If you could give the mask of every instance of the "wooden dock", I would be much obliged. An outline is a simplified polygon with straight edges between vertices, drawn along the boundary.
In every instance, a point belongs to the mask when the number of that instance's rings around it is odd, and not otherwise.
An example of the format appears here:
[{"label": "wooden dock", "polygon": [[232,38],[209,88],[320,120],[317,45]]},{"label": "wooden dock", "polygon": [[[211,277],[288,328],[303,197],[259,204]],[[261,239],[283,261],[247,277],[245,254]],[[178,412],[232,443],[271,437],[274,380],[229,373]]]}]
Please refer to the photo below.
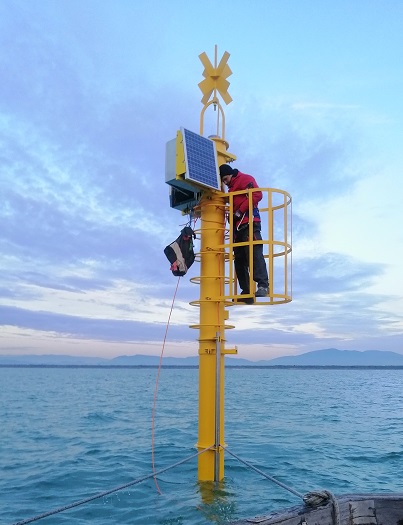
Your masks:
[{"label": "wooden dock", "polygon": [[253,524],[264,525],[403,525],[403,493],[393,494],[354,494],[335,497],[336,505],[331,501],[314,508],[304,505],[277,512],[271,513],[265,516],[258,516],[233,522],[232,525],[249,525]]}]

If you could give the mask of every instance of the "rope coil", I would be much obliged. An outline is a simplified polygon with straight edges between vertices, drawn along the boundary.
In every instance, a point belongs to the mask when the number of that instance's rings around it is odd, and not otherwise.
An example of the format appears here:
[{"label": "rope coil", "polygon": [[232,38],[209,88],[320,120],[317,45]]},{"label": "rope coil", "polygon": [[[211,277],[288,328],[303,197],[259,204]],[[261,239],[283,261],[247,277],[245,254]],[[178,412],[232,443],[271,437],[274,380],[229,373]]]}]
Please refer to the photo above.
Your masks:
[{"label": "rope coil", "polygon": [[331,492],[326,490],[316,491],[308,492],[303,498],[304,503],[308,506],[314,507],[326,504],[330,501],[333,505],[334,513],[334,521],[335,525],[340,525],[340,511],[338,503],[336,498]]}]

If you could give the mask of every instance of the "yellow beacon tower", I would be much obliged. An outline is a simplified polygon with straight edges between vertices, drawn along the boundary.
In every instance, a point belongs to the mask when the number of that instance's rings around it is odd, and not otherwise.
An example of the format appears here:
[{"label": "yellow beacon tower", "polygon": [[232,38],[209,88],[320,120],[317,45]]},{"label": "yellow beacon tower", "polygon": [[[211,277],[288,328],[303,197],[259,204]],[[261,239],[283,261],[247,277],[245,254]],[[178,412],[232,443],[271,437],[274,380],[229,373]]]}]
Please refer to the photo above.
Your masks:
[{"label": "yellow beacon tower", "polygon": [[[214,66],[204,52],[199,57],[204,67],[204,80],[198,84],[203,94],[199,134],[183,128],[177,131],[176,137],[166,144],[166,182],[170,187],[170,201],[171,207],[201,218],[201,226],[196,232],[200,239],[200,251],[197,258],[200,262],[200,276],[191,278],[191,281],[200,285],[200,298],[190,303],[200,309],[200,323],[191,327],[199,330],[199,423],[197,448],[201,453],[198,457],[198,480],[203,481],[220,481],[224,476],[224,389],[225,355],[238,353],[236,348],[226,348],[225,330],[234,327],[226,324],[229,318],[229,307],[253,307],[286,303],[292,301],[291,278],[291,197],[286,191],[270,188],[258,188],[264,195],[259,207],[262,223],[262,241],[254,241],[251,222],[249,240],[243,244],[249,246],[250,290],[254,291],[253,272],[253,244],[263,244],[270,285],[268,297],[255,298],[253,291],[249,296],[254,303],[250,306],[238,301],[241,297],[238,293],[234,268],[232,223],[226,220],[233,215],[233,197],[241,192],[224,193],[218,171],[221,164],[233,162],[237,157],[228,151],[229,145],[225,138],[225,115],[218,96],[228,105],[232,100],[228,92],[229,83],[227,79],[232,73],[227,63],[230,55],[226,51],[217,64],[217,46],[215,46]],[[209,138],[203,136],[205,112],[212,106],[216,112],[216,134]],[[249,216],[252,216],[252,194],[255,188],[242,191],[249,195]]]}]

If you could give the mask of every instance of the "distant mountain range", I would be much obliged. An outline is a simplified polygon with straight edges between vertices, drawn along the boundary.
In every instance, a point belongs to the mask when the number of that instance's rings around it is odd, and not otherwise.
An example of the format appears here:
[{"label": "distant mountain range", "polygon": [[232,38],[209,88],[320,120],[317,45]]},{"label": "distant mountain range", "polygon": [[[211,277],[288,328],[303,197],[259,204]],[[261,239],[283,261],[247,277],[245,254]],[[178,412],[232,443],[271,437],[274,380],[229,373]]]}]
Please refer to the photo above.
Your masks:
[{"label": "distant mountain range", "polygon": [[[368,351],[340,350],[334,348],[309,352],[295,356],[288,356],[276,358],[269,360],[251,361],[246,359],[227,357],[226,366],[237,366],[244,367],[285,366],[289,367],[294,366],[378,366],[403,366],[403,354],[393,352],[372,350]],[[159,366],[160,357],[143,355],[121,356],[111,359],[58,355],[0,355],[0,366],[120,366],[124,367],[131,366]],[[162,366],[197,367],[199,359],[197,355],[193,357],[179,358],[169,357],[162,359]]]},{"label": "distant mountain range", "polygon": [[403,366],[403,355],[396,352],[371,350],[366,351],[340,350],[332,348],[322,350],[314,351],[294,356],[288,356],[277,358],[270,360],[270,365],[318,366]]}]

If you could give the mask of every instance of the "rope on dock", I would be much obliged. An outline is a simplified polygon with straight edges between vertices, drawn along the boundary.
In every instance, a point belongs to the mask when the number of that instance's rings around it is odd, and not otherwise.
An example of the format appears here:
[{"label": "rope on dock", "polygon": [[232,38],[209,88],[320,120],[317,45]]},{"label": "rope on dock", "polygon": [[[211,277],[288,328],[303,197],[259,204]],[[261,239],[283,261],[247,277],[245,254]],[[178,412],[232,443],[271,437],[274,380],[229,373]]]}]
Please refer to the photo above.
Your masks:
[{"label": "rope on dock", "polygon": [[338,503],[336,497],[330,492],[326,490],[320,491],[315,491],[307,493],[303,498],[305,505],[313,507],[318,506],[326,503],[330,500],[332,502],[334,510],[334,521],[335,525],[340,525],[340,511]]},{"label": "rope on dock", "polygon": [[193,454],[182,460],[176,463],[152,473],[132,481],[125,484],[84,499],[58,508],[24,520],[13,523],[12,525],[25,525],[44,518],[53,515],[63,512],[72,508],[80,506],[95,500],[109,495],[140,483],[165,472],[182,464],[200,455],[214,447],[212,444],[211,446]]}]

